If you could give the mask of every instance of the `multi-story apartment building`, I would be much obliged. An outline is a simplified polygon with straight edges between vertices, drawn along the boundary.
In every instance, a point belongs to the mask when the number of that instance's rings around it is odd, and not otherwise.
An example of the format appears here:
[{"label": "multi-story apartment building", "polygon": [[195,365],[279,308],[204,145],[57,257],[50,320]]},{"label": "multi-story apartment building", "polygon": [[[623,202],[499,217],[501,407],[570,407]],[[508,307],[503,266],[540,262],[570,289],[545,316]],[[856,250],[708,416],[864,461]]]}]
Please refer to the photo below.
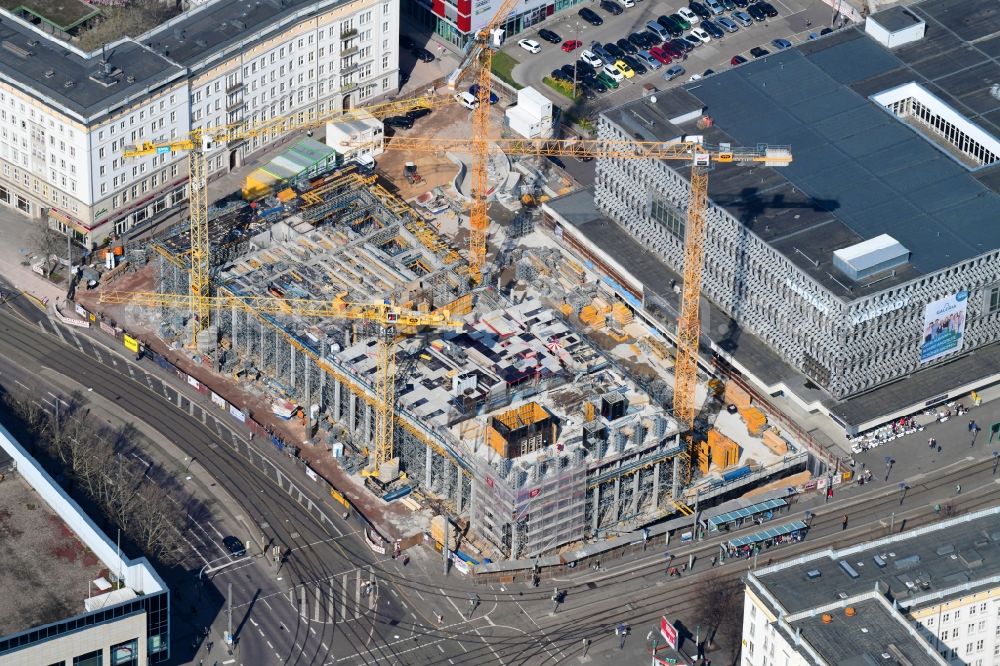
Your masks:
[{"label": "multi-story apartment building", "polygon": [[1000,662],[1000,534],[996,530],[1000,509],[995,507],[847,548],[823,550],[748,573],[746,577],[741,662],[745,666],[811,666],[878,663],[949,664],[969,666],[991,666]]},{"label": "multi-story apartment building", "polygon": [[[423,28],[433,32],[447,41],[464,48],[477,32],[488,24],[502,4],[503,0],[420,0],[404,4],[404,10]],[[529,29],[550,17],[555,13],[579,4],[583,0],[525,0],[512,11],[503,25],[508,37]]]},{"label": "multi-story apartment building", "polygon": [[[305,120],[368,103],[398,89],[398,0],[268,0],[248,6],[235,0],[210,0],[133,39],[126,37],[89,54],[6,12],[0,11],[0,202],[63,230],[69,228],[90,246],[176,206],[186,198],[187,164],[182,155],[166,153],[141,159],[124,159],[121,151],[134,142],[181,138],[192,128],[262,123],[277,117],[297,114]],[[280,137],[262,134],[249,139],[208,147],[209,175],[230,171]]]},{"label": "multi-story apartment building", "polygon": [[0,579],[0,594],[5,601],[0,607],[0,666],[52,665],[97,666],[141,666],[165,663],[170,659],[170,589],[146,559],[128,559],[118,547],[10,434],[0,424],[0,459],[13,461],[14,473],[5,468],[6,478],[0,485],[0,527],[4,556]]},{"label": "multi-story apartment building", "polygon": [[[718,166],[711,171],[705,245],[704,295],[730,320],[704,331],[720,355],[730,355],[770,393],[796,397],[807,409],[823,409],[848,430],[864,429],[866,422],[911,413],[1000,379],[996,353],[985,349],[1000,340],[1000,240],[992,224],[1000,203],[1000,127],[983,113],[973,112],[977,84],[966,71],[967,63],[932,57],[950,74],[932,82],[922,75],[929,55],[923,40],[889,49],[858,28],[849,28],[781,53],[625,104],[601,115],[597,135],[606,140],[671,141],[694,135],[711,144],[791,146],[794,161],[787,168]],[[599,159],[593,197],[597,210],[618,224],[594,230],[591,241],[599,247],[613,247],[613,229],[621,229],[649,255],[679,274],[684,263],[686,210],[690,190],[684,163],[655,160]],[[584,202],[550,203],[554,217],[583,214]],[[1000,80],[1000,65],[970,42],[968,46],[992,77]],[[942,19],[942,4],[927,3],[927,40]],[[861,397],[907,376],[908,382],[894,387],[890,398]],[[652,275],[638,257],[617,256],[619,265]],[[646,289],[671,297],[670,286],[644,282]],[[1000,109],[1000,97],[990,97],[981,108]],[[924,4],[906,10],[919,17]]]}]

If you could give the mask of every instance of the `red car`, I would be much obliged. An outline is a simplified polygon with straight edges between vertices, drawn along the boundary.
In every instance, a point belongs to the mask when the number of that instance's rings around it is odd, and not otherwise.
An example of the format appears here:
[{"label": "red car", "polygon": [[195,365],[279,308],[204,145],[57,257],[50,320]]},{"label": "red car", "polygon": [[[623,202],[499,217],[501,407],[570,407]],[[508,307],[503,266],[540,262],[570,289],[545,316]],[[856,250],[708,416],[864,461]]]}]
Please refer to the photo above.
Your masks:
[{"label": "red car", "polygon": [[730,62],[731,66],[735,67],[747,62],[747,59],[739,55],[737,55],[732,57]]},{"label": "red car", "polygon": [[663,50],[667,53],[674,59],[683,59],[685,55],[683,51],[679,48],[670,42],[665,42],[662,46]]},{"label": "red car", "polygon": [[649,49],[649,52],[655,59],[664,64],[671,64],[673,57],[660,46],[655,46]]},{"label": "red car", "polygon": [[579,40],[567,40],[560,46],[563,51],[568,53],[582,46],[582,42]]}]

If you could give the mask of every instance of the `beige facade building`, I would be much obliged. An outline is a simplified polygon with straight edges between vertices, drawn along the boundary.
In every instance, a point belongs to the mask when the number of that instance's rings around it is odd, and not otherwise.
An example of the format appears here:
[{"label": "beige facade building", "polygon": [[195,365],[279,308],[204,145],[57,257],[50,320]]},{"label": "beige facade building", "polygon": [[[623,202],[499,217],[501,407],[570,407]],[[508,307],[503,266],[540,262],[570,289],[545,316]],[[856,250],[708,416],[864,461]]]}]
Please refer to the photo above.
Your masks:
[{"label": "beige facade building", "polygon": [[[297,114],[306,119],[369,103],[398,89],[398,0],[269,0],[249,6],[234,0],[210,0],[133,39],[125,38],[94,52],[85,52],[0,9],[0,177],[0,203],[63,231],[69,228],[90,247],[169,211],[186,199],[187,162],[182,154],[165,153],[138,159],[124,159],[121,151],[138,141],[164,141],[184,137],[191,128],[264,122],[274,117]],[[209,147],[209,176],[233,170],[279,137],[263,136]]]}]

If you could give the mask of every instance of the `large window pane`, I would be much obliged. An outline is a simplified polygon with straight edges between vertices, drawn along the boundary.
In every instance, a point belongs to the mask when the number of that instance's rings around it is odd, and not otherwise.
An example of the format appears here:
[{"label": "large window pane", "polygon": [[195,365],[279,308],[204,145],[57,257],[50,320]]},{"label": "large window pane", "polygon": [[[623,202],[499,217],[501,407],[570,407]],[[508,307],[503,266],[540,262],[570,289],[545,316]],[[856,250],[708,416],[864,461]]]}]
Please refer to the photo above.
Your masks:
[{"label": "large window pane", "polygon": [[103,654],[102,650],[97,650],[86,654],[74,657],[73,666],[103,666]]},{"label": "large window pane", "polygon": [[137,639],[134,639],[112,646],[111,651],[111,660],[112,666],[138,666],[138,646]]}]

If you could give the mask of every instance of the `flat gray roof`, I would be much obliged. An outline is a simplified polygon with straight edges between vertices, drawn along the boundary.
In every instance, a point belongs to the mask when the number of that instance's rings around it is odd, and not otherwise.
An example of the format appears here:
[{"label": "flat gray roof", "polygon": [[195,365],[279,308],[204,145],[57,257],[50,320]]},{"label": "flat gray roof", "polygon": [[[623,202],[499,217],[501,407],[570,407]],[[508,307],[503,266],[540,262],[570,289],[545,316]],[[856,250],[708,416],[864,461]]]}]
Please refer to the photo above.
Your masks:
[{"label": "flat gray roof", "polygon": [[[709,129],[649,121],[649,99],[639,99],[604,114],[635,136],[665,141],[681,134],[704,134],[708,143],[731,142],[735,145],[786,144],[791,146],[795,161],[786,168],[717,168],[710,174],[710,198],[838,297],[850,302],[1000,247],[994,223],[1000,204],[1000,163],[972,172],[867,97],[906,82],[915,81],[993,136],[1000,137],[1000,100],[990,95],[985,81],[1000,81],[1000,37],[976,45],[963,42],[963,38],[978,38],[996,22],[986,12],[993,0],[970,0],[960,3],[939,0],[910,7],[916,13],[929,18],[926,39],[890,52],[854,27],[683,86],[683,94],[698,98],[715,124]],[[895,275],[868,286],[870,279],[852,283],[832,266],[832,251],[887,233],[912,251],[910,263],[895,269]],[[972,16],[981,11],[987,26],[974,32],[955,18]],[[673,92],[657,93],[658,103]]]},{"label": "flat gray roof", "polygon": [[0,76],[28,94],[60,107],[83,122],[109,108],[118,106],[130,98],[160,87],[183,74],[184,69],[132,41],[124,41],[107,48],[107,58],[112,74],[109,86],[90,77],[102,68],[100,51],[87,58],[70,49],[62,42],[33,30],[4,11],[0,17]]},{"label": "flat gray roof", "polygon": [[829,624],[824,623],[820,614],[806,617],[790,623],[792,627],[800,630],[802,639],[810,645],[827,663],[839,666],[871,666],[884,663],[896,664],[900,663],[897,659],[887,660],[880,655],[890,652],[890,645],[913,666],[922,666],[942,663],[932,657],[933,650],[926,641],[910,631],[902,614],[876,599],[872,598],[851,604],[856,614],[850,617],[841,611],[830,613],[832,620]]},{"label": "flat gray roof", "polygon": [[888,31],[892,32],[896,32],[912,26],[922,20],[903,6],[896,6],[874,14],[869,17]]},{"label": "flat gray roof", "polygon": [[904,608],[920,608],[923,596],[941,604],[953,595],[968,595],[967,582],[974,588],[978,582],[1000,575],[1000,507],[995,507],[978,513],[932,524],[926,527],[896,535],[877,545],[864,544],[854,547],[819,552],[804,561],[796,560],[758,570],[756,577],[789,615],[840,602],[842,593],[851,597],[872,591],[877,584]]}]

